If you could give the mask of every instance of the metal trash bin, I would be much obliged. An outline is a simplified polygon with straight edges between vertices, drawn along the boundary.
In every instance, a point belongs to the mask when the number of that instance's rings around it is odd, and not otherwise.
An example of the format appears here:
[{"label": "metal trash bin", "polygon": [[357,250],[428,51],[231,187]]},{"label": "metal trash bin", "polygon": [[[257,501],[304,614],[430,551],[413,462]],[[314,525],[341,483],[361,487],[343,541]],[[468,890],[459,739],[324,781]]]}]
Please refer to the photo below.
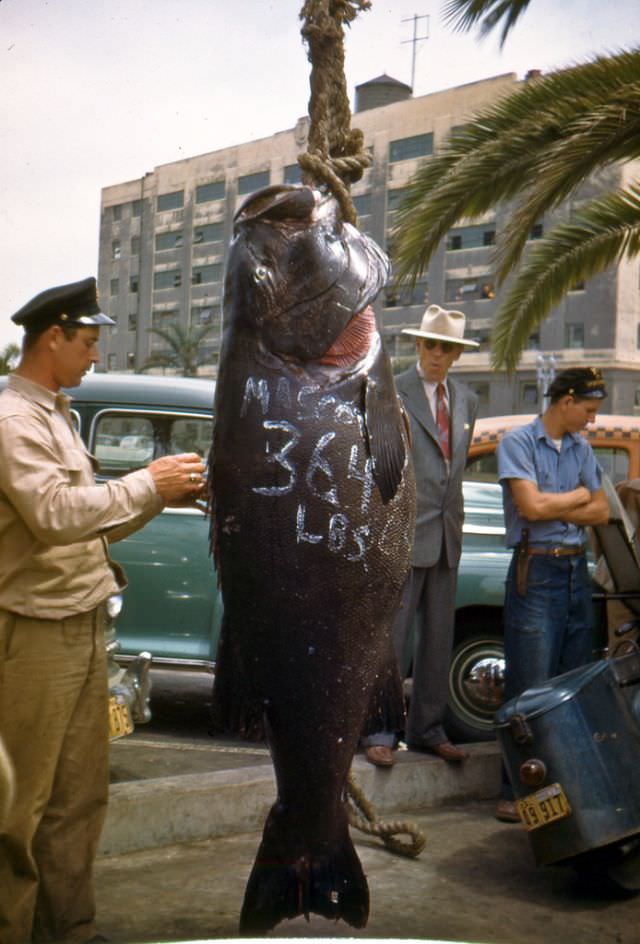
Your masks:
[{"label": "metal trash bin", "polygon": [[[605,850],[608,863],[616,846],[640,863],[640,838],[640,653],[636,650],[620,657],[596,662],[559,676],[505,703],[497,712],[494,721],[503,756],[514,790],[519,814],[528,831],[537,865],[548,865],[598,850]],[[640,868],[624,881],[640,888]],[[618,864],[621,855],[613,857]]]}]

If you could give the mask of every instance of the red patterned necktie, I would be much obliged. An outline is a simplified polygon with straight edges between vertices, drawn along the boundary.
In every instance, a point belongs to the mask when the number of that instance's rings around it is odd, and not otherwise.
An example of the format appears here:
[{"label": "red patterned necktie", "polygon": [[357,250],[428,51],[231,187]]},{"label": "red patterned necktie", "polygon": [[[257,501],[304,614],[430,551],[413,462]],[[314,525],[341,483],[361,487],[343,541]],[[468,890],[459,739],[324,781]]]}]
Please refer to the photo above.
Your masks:
[{"label": "red patterned necktie", "polygon": [[437,424],[440,443],[443,454],[446,459],[450,461],[450,435],[449,430],[450,426],[449,413],[446,402],[444,385],[440,382],[437,387]]}]

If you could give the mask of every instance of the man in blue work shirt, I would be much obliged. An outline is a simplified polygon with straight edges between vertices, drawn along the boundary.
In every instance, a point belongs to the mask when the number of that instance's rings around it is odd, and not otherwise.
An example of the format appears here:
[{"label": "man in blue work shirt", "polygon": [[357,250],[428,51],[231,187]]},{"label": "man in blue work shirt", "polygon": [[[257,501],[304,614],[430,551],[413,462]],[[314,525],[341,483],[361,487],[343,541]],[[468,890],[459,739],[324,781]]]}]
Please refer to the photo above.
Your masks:
[{"label": "man in blue work shirt", "polygon": [[[514,550],[507,577],[504,616],[504,637],[506,662],[505,701],[514,698],[529,688],[592,660],[593,624],[590,581],[585,554],[585,526],[607,522],[610,513],[601,481],[601,472],[592,449],[580,431],[594,420],[606,390],[600,371],[593,368],[574,368],[559,373],[547,391],[549,406],[542,416],[504,436],[497,449],[499,478],[502,485],[506,524],[506,544]],[[503,790],[495,816],[504,821],[518,821],[513,792],[503,770]]]}]

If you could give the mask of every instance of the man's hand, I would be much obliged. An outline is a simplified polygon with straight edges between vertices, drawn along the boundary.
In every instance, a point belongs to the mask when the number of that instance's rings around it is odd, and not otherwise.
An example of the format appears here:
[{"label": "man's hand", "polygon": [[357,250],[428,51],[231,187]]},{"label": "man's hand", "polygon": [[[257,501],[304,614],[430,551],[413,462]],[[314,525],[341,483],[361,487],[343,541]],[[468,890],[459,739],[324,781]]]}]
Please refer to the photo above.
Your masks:
[{"label": "man's hand", "polygon": [[157,492],[167,505],[180,504],[200,498],[204,492],[206,483],[204,477],[205,466],[201,457],[195,453],[162,456],[152,462],[146,467],[153,479]]}]

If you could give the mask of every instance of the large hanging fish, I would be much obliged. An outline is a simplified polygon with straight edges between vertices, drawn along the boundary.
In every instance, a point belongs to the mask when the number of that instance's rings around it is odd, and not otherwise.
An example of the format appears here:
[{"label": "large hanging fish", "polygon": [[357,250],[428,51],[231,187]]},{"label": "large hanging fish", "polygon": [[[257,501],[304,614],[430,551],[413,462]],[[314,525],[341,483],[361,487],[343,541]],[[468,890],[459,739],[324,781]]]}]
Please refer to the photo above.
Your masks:
[{"label": "large hanging fish", "polygon": [[400,722],[402,709],[400,681],[391,656],[390,626],[408,566],[414,522],[414,485],[407,438],[387,356],[382,347],[371,303],[389,275],[388,259],[371,239],[340,219],[336,200],[308,187],[274,186],[251,195],[237,211],[225,282],[224,333],[217,384],[212,470],[214,509],[212,533],[225,607],[214,694],[215,714],[235,730],[260,718],[264,723],[276,773],[278,791],[246,890],[240,925],[242,933],[263,933],[284,918],[313,912],[363,927],[368,917],[368,886],[350,837],[344,795],[346,780],[365,718],[385,713],[387,725]]}]

